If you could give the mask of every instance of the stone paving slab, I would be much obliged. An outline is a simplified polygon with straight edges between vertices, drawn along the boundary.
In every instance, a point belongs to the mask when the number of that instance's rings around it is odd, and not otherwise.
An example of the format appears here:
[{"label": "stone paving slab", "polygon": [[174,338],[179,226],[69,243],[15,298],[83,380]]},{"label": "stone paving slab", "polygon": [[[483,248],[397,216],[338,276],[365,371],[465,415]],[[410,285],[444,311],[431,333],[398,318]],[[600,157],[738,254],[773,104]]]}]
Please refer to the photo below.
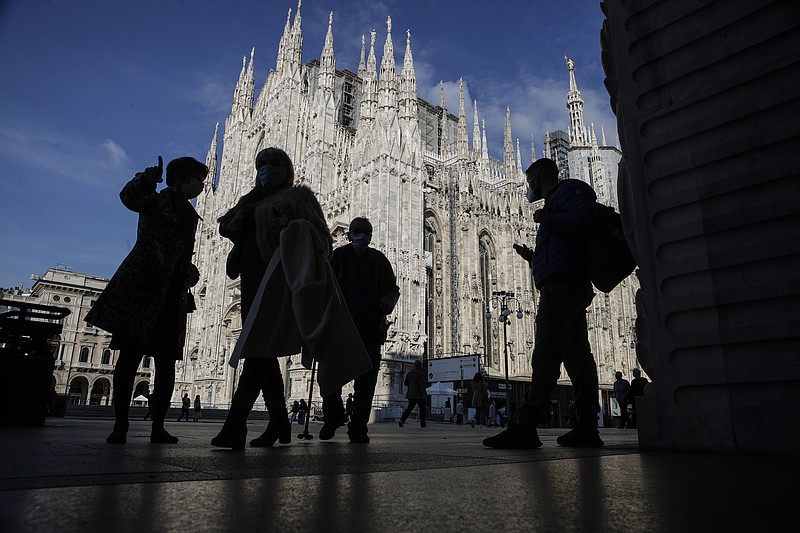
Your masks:
[{"label": "stone paving slab", "polygon": [[[103,441],[112,424],[110,420],[57,419],[40,428],[0,428],[0,531],[186,531],[442,531],[692,531],[787,530],[797,524],[799,459],[785,457],[643,452],[638,448],[636,431],[601,429],[606,446],[598,449],[559,448],[554,440],[564,429],[539,430],[544,446],[537,450],[492,450],[481,446],[481,439],[499,431],[495,429],[438,424],[422,429],[415,425],[371,424],[369,445],[350,444],[343,431],[330,441],[318,441],[319,422],[310,425],[314,439],[266,449],[222,450],[208,444],[222,425],[212,422],[168,423],[168,429],[182,439],[178,446],[149,444],[149,423],[133,421],[127,445],[111,446]],[[250,437],[260,435],[264,422],[249,423]]]}]

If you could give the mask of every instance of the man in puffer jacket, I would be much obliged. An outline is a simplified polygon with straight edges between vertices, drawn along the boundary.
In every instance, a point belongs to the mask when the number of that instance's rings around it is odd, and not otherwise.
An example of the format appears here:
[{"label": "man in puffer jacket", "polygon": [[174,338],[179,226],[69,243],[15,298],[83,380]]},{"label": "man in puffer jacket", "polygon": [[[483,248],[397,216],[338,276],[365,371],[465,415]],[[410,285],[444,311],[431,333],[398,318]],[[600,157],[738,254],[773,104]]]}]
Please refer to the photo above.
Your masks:
[{"label": "man in puffer jacket", "polygon": [[576,393],[577,427],[557,439],[558,445],[582,447],[604,446],[597,431],[598,395],[597,369],[590,347],[585,313],[594,296],[586,265],[587,243],[597,219],[596,195],[588,184],[576,179],[558,180],[558,168],[554,161],[544,158],[535,161],[525,172],[528,184],[527,197],[530,203],[545,198],[544,207],[534,212],[534,221],[539,224],[534,251],[523,245],[514,244],[514,248],[532,267],[535,285],[540,291],[539,309],[536,317],[535,344],[532,361],[533,365],[532,387],[519,411],[519,422],[511,422],[506,430],[483,441],[483,445],[494,448],[537,448],[542,445],[536,430],[537,425],[544,422],[563,362]]}]

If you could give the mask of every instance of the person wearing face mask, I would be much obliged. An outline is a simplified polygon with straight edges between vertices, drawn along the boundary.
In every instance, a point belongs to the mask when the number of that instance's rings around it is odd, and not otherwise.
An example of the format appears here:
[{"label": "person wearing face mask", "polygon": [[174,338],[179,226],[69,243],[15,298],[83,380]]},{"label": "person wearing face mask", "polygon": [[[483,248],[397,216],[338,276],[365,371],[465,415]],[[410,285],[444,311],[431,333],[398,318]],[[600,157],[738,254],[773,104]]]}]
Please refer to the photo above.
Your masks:
[{"label": "person wearing face mask", "polygon": [[[349,421],[347,434],[351,443],[366,443],[370,441],[367,428],[380,365],[381,346],[385,342],[388,322],[385,317],[392,313],[400,295],[393,269],[389,261],[383,253],[369,246],[374,228],[368,219],[358,216],[351,221],[347,235],[350,243],[334,250],[330,262],[356,327],[372,363],[372,369],[356,378],[354,382],[354,392],[353,411]],[[331,440],[343,422],[345,413],[340,389],[323,397],[324,424],[319,433],[320,440]]]},{"label": "person wearing face mask", "polygon": [[[312,190],[304,185],[294,185],[294,171],[291,159],[283,150],[272,147],[259,151],[255,160],[256,175],[253,188],[241,198],[235,206],[219,219],[219,231],[222,236],[231,240],[234,245],[228,257],[226,272],[230,279],[241,278],[241,317],[244,325],[251,309],[257,308],[255,300],[269,263],[281,243],[281,232],[293,221],[308,221],[319,236],[326,257],[331,250],[331,236],[321,208]],[[291,442],[291,428],[284,395],[284,382],[277,357],[297,352],[291,350],[285,353],[273,350],[265,343],[259,345],[259,352],[244,358],[243,369],[225,422],[220,432],[210,443],[215,446],[239,449],[245,446],[247,431],[247,418],[259,394],[262,393],[269,415],[269,421],[264,433],[250,442],[252,447],[271,447],[277,442],[287,444]],[[269,287],[277,287],[275,301],[261,303],[261,307],[267,307],[266,319],[270,323],[260,323],[256,329],[262,331],[272,328],[280,338],[295,338],[289,332],[293,325],[283,321],[290,320],[293,309],[280,306],[293,300],[287,289],[286,274],[280,273],[271,278]],[[298,254],[310,254],[313,250],[297,249]]]},{"label": "person wearing face mask", "polygon": [[150,441],[154,443],[177,443],[178,439],[167,432],[164,423],[175,381],[175,361],[182,359],[186,328],[186,314],[191,311],[188,289],[199,282],[199,270],[191,263],[196,229],[199,217],[189,201],[201,194],[208,171],[206,165],[190,157],[182,157],[169,162],[166,171],[166,187],[157,193],[157,183],[162,182],[163,160],[159,155],[157,165],[135,175],[120,192],[120,199],[127,208],[139,214],[136,243],[116,272],[85,318],[86,323],[112,333],[111,349],[119,352],[113,376],[114,429],[105,441],[111,444],[125,444],[128,428],[128,413],[136,372],[144,354],[155,361],[155,384],[148,403],[152,410],[152,426]]},{"label": "person wearing face mask", "polygon": [[586,267],[586,253],[589,237],[597,222],[596,195],[591,186],[577,179],[558,180],[558,167],[552,159],[542,158],[532,163],[526,172],[528,201],[533,202],[544,199],[544,206],[534,212],[533,219],[538,225],[535,249],[515,244],[514,248],[530,265],[536,287],[540,292],[539,306],[536,318],[535,342],[532,360],[532,387],[518,413],[518,422],[510,421],[507,429],[495,436],[483,440],[483,445],[494,448],[537,448],[541,446],[536,427],[546,421],[550,403],[563,363],[575,390],[576,427],[556,440],[562,446],[587,447],[604,446],[597,429],[598,397],[598,380],[596,364],[590,347],[585,313],[595,294]]}]

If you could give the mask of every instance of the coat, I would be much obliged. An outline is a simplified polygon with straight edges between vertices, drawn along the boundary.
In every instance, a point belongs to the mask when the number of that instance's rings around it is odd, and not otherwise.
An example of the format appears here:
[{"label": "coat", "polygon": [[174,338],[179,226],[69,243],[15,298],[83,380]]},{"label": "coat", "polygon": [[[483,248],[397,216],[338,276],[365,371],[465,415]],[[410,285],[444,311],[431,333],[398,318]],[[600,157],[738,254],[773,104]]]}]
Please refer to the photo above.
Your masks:
[{"label": "coat", "polygon": [[297,219],[291,222],[281,232],[278,246],[270,260],[249,311],[230,361],[231,366],[236,366],[239,358],[254,357],[278,357],[302,352],[302,364],[311,369],[314,360],[318,363],[317,379],[321,395],[326,396],[371,369],[372,364],[350,315],[342,294],[326,256],[327,242],[308,220]]},{"label": "coat", "polygon": [[406,376],[404,383],[407,386],[406,397],[408,399],[420,400],[426,398],[426,393],[427,379],[425,371],[421,368],[413,368]]},{"label": "coat", "polygon": [[115,342],[144,348],[148,355],[181,359],[186,333],[186,314],[188,310],[187,290],[199,281],[199,273],[191,262],[196,228],[199,217],[189,201],[179,197],[170,186],[156,193],[156,184],[139,173],[120,191],[120,199],[127,208],[139,214],[136,244],[121,264],[85,318],[87,323],[112,333]]},{"label": "coat", "polygon": [[[351,243],[333,250],[330,262],[337,279],[343,289],[353,319],[367,349],[378,347],[385,342],[388,326],[386,318],[394,309],[400,295],[395,274],[389,261],[383,253],[373,248],[366,248],[361,254],[357,254]],[[345,286],[348,266],[355,269],[352,273],[357,280],[357,287],[352,287],[359,295],[348,294]]]},{"label": "coat", "polygon": [[472,381],[472,390],[473,394],[472,399],[472,407],[478,408],[479,407],[484,407],[488,405],[488,386],[485,381],[481,380],[482,381]]},{"label": "coat", "polygon": [[586,266],[588,239],[597,223],[596,195],[591,186],[577,179],[561,180],[547,195],[543,209],[544,215],[537,232],[535,249],[531,261],[535,284],[538,289],[553,280],[589,281],[589,274]]}]

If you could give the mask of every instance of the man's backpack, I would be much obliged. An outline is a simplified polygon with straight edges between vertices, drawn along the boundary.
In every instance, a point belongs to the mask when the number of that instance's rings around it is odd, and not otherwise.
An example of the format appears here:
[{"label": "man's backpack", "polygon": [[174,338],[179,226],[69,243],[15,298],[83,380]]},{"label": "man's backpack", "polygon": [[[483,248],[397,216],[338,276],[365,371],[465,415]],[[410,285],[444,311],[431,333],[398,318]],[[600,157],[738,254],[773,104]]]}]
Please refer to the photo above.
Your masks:
[{"label": "man's backpack", "polygon": [[637,265],[625,239],[620,216],[612,207],[596,203],[598,214],[597,230],[591,236],[588,244],[587,265],[589,276],[594,286],[602,292],[609,293],[623,280],[631,274]]}]

